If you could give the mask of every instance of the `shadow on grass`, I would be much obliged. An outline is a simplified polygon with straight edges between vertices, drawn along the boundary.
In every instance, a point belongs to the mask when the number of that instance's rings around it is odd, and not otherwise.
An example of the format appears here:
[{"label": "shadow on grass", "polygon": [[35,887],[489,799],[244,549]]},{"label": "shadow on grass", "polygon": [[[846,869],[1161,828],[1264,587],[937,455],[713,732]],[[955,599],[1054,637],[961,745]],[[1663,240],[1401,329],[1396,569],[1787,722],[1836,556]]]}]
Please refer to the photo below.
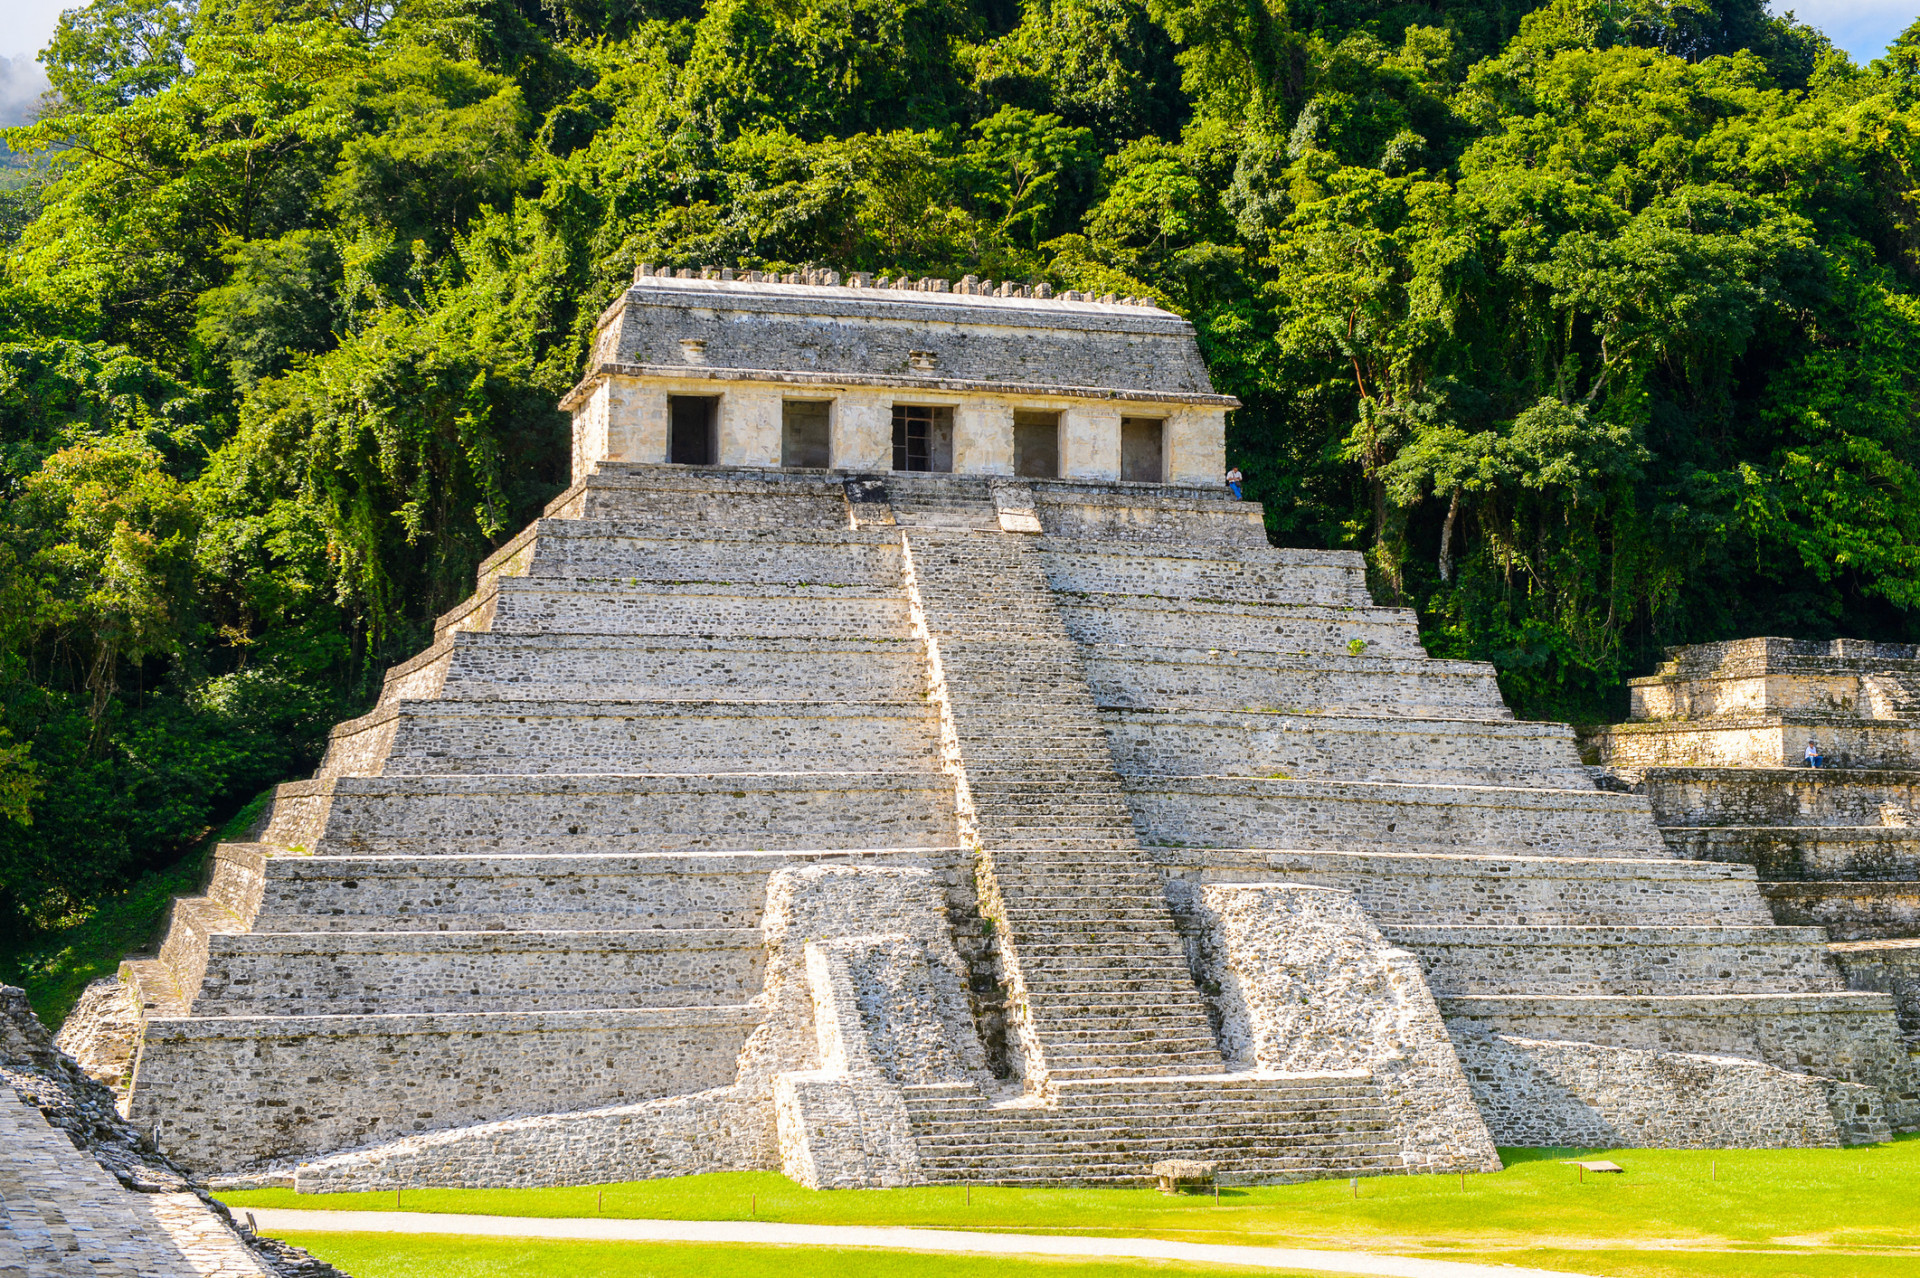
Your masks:
[{"label": "shadow on grass", "polygon": [[1595,1156],[1606,1151],[1587,1148],[1565,1147],[1499,1147],[1498,1152],[1504,1169],[1528,1163],[1556,1161]]}]

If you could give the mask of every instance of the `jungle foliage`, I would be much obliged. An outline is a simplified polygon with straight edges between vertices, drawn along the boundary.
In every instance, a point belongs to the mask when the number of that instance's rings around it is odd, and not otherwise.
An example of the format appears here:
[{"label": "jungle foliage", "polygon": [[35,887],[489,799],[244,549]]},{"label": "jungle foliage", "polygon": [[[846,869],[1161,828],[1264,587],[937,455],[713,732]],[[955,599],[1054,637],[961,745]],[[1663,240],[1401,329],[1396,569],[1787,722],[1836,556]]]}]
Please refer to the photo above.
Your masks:
[{"label": "jungle foliage", "polygon": [[641,261],[988,276],[1158,297],[1193,320],[1219,387],[1242,398],[1228,441],[1280,543],[1364,549],[1380,600],[1417,607],[1432,652],[1494,661],[1521,715],[1608,718],[1663,644],[1762,634],[1920,639],[1920,26],[1868,68],[1754,0],[340,0],[104,0],[68,14],[42,58],[55,91],[38,123],[5,134],[34,176],[0,203],[0,913],[16,940],[81,915],[142,872],[167,865],[261,786],[311,767],[330,723],[367,705],[383,666],[417,648],[484,556],[564,484],[568,430],[553,403],[578,374],[592,320]]}]

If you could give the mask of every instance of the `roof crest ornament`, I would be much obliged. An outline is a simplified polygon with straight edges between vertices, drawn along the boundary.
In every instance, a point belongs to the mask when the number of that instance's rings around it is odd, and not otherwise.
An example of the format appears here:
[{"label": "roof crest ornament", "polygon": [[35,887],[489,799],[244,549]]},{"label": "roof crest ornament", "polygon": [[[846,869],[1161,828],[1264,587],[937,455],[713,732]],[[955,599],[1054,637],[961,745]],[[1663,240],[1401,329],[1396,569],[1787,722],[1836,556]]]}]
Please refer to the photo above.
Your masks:
[{"label": "roof crest ornament", "polygon": [[863,271],[842,274],[836,270],[811,267],[787,273],[740,269],[728,266],[666,267],[643,261],[636,265],[632,280],[637,284],[645,280],[694,280],[753,285],[798,285],[815,287],[953,294],[994,299],[1058,301],[1159,309],[1159,300],[1149,295],[1097,294],[1069,289],[1058,293],[1048,283],[1023,284],[1010,280],[996,281],[969,274],[956,281],[931,277],[916,280],[907,272],[895,277]]}]

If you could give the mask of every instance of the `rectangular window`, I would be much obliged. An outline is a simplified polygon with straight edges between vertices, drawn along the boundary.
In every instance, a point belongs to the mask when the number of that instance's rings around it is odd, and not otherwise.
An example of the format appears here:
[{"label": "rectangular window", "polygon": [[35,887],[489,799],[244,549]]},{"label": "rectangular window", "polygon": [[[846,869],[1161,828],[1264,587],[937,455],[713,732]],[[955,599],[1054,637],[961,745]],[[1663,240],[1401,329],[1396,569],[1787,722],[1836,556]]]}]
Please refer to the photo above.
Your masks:
[{"label": "rectangular window", "polygon": [[1158,419],[1123,417],[1121,421],[1121,480],[1151,483],[1165,483],[1164,422]]},{"label": "rectangular window", "polygon": [[718,460],[717,431],[718,397],[669,395],[668,400],[669,430],[669,463],[691,465],[715,465]]},{"label": "rectangular window", "polygon": [[1059,478],[1059,417],[1058,413],[1015,411],[1014,416],[1014,471],[1017,476],[1035,478]]},{"label": "rectangular window", "polygon": [[782,465],[786,467],[813,468],[826,468],[830,466],[830,417],[831,401],[788,400],[782,403]]},{"label": "rectangular window", "polygon": [[895,404],[892,409],[893,470],[947,473],[952,471],[953,435],[951,407]]}]

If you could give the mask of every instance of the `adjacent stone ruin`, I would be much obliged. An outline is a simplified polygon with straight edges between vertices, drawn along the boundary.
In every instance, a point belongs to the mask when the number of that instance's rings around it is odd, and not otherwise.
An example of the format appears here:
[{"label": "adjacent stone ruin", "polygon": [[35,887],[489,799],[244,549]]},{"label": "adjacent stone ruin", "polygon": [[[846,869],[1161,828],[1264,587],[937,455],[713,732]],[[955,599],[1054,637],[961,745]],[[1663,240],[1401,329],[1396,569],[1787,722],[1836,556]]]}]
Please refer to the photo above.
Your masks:
[{"label": "adjacent stone ruin", "polygon": [[[1893,994],[1907,1041],[1920,1048],[1920,832],[1914,812],[1920,800],[1920,647],[1846,639],[1819,641],[1758,638],[1670,649],[1657,674],[1631,682],[1632,721],[1592,733],[1587,750],[1619,786],[1645,794],[1675,856],[1753,866],[1773,918],[1782,925],[1824,929],[1849,989]],[[1820,767],[1807,765],[1807,743],[1819,751]]]},{"label": "adjacent stone ruin", "polygon": [[[735,1168],[781,1168],[805,1184],[1147,1182],[1157,1161],[1206,1161],[1224,1182],[1495,1167],[1495,1143],[1838,1144],[1920,1124],[1912,1066],[1889,993],[1849,989],[1819,926],[1775,924],[1748,865],[1673,855],[1641,795],[1596,788],[1565,725],[1514,721],[1486,665],[1427,658],[1411,612],[1373,604],[1358,554],[1269,547],[1260,510],[1220,487],[1222,412],[1184,322],[1160,310],[1075,300],[650,274],[610,309],[577,392],[575,483],[482,566],[475,595],[440,619],[433,646],[390,672],[379,706],[339,728],[315,778],[283,785],[259,841],[220,847],[206,894],[178,902],[158,953],[129,960],[77,1032],[138,1128],[199,1174],[312,1189],[578,1183]],[[713,446],[702,465],[671,461],[675,438]],[[825,464],[781,466],[783,441]]]}]

